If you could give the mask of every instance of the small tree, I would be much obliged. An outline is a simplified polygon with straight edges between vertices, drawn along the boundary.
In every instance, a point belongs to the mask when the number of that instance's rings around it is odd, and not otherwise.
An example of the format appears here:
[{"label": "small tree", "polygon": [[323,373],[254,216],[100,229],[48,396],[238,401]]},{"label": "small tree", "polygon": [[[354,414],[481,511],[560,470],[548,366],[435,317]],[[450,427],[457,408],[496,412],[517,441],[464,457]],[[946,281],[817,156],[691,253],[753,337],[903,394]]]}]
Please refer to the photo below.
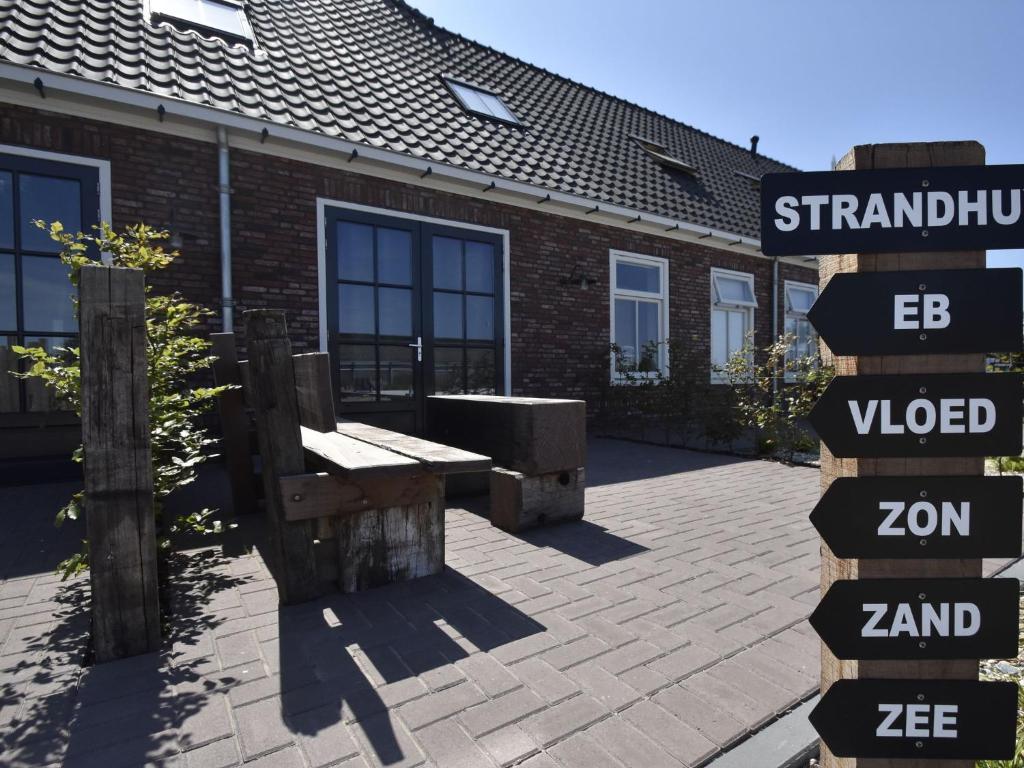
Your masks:
[{"label": "small tree", "polygon": [[796,339],[792,334],[784,334],[764,350],[759,363],[751,338],[729,359],[724,367],[715,369],[725,376],[735,396],[735,405],[742,424],[757,431],[760,449],[766,453],[779,454],[791,461],[796,452],[813,449],[814,443],[804,424],[806,417],[834,375],[834,369],[823,365],[819,355],[791,356],[787,354]]},{"label": "small tree", "polygon": [[[227,387],[193,387],[194,376],[209,368],[216,357],[206,354],[211,344],[193,332],[211,312],[184,300],[179,294],[154,295],[147,279],[145,312],[148,349],[149,413],[154,485],[154,506],[161,549],[169,546],[168,534],[182,530],[203,533],[221,531],[221,522],[210,518],[216,510],[206,509],[162,521],[163,500],[173,491],[194,481],[198,466],[208,458],[206,448],[214,443],[197,419]],[[119,235],[105,222],[95,228],[96,234],[65,232],[60,222],[33,221],[61,245],[60,260],[70,268],[70,282],[77,287],[80,267],[96,263],[89,250],[109,255],[111,266],[139,268],[147,274],[167,268],[179,254],[164,251],[161,242],[169,237],[169,232],[155,230],[142,224],[128,227]],[[27,371],[13,375],[40,380],[81,417],[80,360],[78,347],[56,348],[53,354],[44,348],[14,346],[14,352],[30,363]],[[78,519],[89,500],[79,490],[57,514],[56,524]],[[57,565],[64,579],[88,568],[88,542],[83,542],[83,550]],[[83,449],[80,445],[73,454],[74,461],[83,462]]]}]

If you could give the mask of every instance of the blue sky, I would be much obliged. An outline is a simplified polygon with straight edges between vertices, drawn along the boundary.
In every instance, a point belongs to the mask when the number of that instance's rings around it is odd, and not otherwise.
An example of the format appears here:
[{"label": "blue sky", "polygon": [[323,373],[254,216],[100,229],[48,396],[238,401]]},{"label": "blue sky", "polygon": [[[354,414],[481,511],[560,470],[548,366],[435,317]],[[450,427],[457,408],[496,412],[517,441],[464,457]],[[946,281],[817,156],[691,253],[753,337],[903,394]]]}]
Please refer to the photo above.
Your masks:
[{"label": "blue sky", "polygon": [[[833,156],[840,157],[854,144],[904,141],[976,139],[985,144],[989,164],[1024,163],[1024,76],[1019,55],[1024,21],[1024,2],[1009,0],[665,0],[409,0],[413,5],[444,27],[548,69],[651,108],[736,143],[747,145],[752,134],[759,134],[761,152],[805,170],[827,170]],[[1023,251],[990,251],[989,266],[1024,265]]]}]

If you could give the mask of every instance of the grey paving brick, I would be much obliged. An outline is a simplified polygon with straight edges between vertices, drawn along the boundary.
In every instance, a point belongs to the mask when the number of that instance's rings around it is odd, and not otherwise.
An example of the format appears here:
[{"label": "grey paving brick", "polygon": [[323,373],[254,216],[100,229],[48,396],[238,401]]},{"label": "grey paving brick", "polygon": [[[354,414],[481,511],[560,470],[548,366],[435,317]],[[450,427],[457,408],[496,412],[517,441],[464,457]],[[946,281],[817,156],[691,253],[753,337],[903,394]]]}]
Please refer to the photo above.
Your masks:
[{"label": "grey paving brick", "polygon": [[610,646],[598,638],[591,636],[586,636],[574,642],[559,646],[544,653],[541,658],[556,669],[562,671],[596,657],[610,650]]},{"label": "grey paving brick", "polygon": [[398,711],[403,719],[413,731],[462,711],[487,700],[486,696],[472,682],[466,682],[428,695],[403,705]]},{"label": "grey paving brick", "polygon": [[288,722],[293,732],[298,733],[298,744],[312,768],[316,768],[358,755],[361,750],[349,727],[341,719],[341,714],[337,705],[330,705],[289,717]]},{"label": "grey paving brick", "polygon": [[523,721],[522,728],[540,745],[546,747],[559,741],[607,716],[607,710],[589,696],[581,694],[553,706]]},{"label": "grey paving brick", "polygon": [[488,696],[493,698],[516,688],[522,684],[516,676],[509,671],[507,667],[486,653],[476,653],[456,662],[457,667],[467,676]]},{"label": "grey paving brick", "polygon": [[231,736],[205,745],[189,751],[185,753],[186,765],[190,768],[230,768],[241,763],[241,759],[235,738]]},{"label": "grey paving brick", "polygon": [[305,768],[304,762],[299,750],[295,747],[291,746],[274,752],[258,759],[244,764],[248,768]]},{"label": "grey paving brick", "polygon": [[180,699],[172,704],[182,718],[178,728],[180,744],[183,750],[189,749],[232,736],[234,731],[233,724],[229,716],[227,698],[222,694],[213,694],[197,700],[186,709]]},{"label": "grey paving brick", "polygon": [[621,717],[615,716],[602,721],[585,732],[606,751],[625,765],[637,765],[646,768],[679,768],[684,763],[672,756],[650,738]]},{"label": "grey paving brick", "polygon": [[695,643],[691,643],[651,662],[647,665],[654,671],[672,680],[680,680],[707,666],[719,658],[716,652]]},{"label": "grey paving brick", "polygon": [[417,737],[428,757],[434,764],[448,768],[484,768],[495,765],[489,754],[483,751],[459,726],[454,720],[449,719],[430,725],[417,732]]},{"label": "grey paving brick", "polygon": [[586,694],[593,698],[609,711],[617,711],[637,701],[641,697],[635,690],[595,663],[587,662],[567,670],[566,675],[574,680]]},{"label": "grey paving brick", "polygon": [[538,747],[532,738],[523,731],[518,725],[513,724],[499,729],[479,738],[477,741],[497,764],[503,767],[522,762],[526,758],[538,751]]},{"label": "grey paving brick", "polygon": [[293,743],[294,739],[292,732],[284,719],[281,697],[275,697],[234,709],[234,717],[237,724],[239,740],[243,757],[248,761],[255,757]]},{"label": "grey paving brick", "polygon": [[623,764],[610,755],[586,734],[579,733],[551,747],[547,752],[564,768],[623,768]]},{"label": "grey paving brick", "polygon": [[576,683],[563,673],[555,669],[542,659],[538,658],[532,658],[518,663],[509,669],[534,692],[549,704],[556,703],[576,694],[580,689]]},{"label": "grey paving brick", "polygon": [[419,746],[397,716],[391,712],[383,712],[358,721],[352,728],[362,748],[361,753],[374,768],[385,766],[389,768],[411,768],[423,764],[425,759]]},{"label": "grey paving brick", "polygon": [[644,700],[622,712],[621,716],[627,720],[638,730],[655,741],[667,752],[684,765],[695,765],[715,752],[718,746],[694,728],[683,722],[651,700]]},{"label": "grey paving brick", "polygon": [[725,746],[745,734],[744,725],[727,710],[721,709],[678,685],[674,685],[657,693],[651,700],[658,705],[720,747]]},{"label": "grey paving brick", "polygon": [[531,714],[545,709],[548,705],[529,688],[521,688],[505,695],[462,711],[459,716],[461,721],[471,735],[478,737],[520,720]]}]

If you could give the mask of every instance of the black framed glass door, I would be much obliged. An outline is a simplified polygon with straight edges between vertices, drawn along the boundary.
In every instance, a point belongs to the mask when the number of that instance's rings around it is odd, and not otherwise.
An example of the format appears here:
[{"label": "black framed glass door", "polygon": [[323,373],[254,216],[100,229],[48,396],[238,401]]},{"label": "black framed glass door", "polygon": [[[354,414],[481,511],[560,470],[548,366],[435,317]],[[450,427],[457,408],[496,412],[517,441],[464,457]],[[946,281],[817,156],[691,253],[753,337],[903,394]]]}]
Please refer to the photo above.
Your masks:
[{"label": "black framed glass door", "polygon": [[328,208],[325,224],[327,231],[327,317],[337,411],[341,416],[412,434],[425,432],[425,397],[432,393],[495,393],[503,391],[502,239],[496,235],[423,223],[414,220]]}]

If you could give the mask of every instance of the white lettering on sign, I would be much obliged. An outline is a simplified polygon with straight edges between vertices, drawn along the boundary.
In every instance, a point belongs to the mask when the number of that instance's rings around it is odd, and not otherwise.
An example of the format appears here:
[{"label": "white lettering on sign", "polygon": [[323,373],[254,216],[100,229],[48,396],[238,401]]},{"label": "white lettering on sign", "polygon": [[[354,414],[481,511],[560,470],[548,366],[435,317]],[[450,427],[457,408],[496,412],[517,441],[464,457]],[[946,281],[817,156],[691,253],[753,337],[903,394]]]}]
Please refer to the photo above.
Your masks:
[{"label": "white lettering on sign", "polygon": [[[958,705],[940,704],[889,704],[879,703],[878,712],[883,715],[882,721],[876,729],[876,736],[882,738],[957,738],[957,727]],[[900,723],[901,715],[905,726]]]},{"label": "white lettering on sign", "polygon": [[937,429],[940,434],[978,434],[990,432],[995,427],[996,415],[994,403],[989,398],[941,398],[936,405],[933,401],[923,398],[916,398],[907,405],[902,422],[893,420],[891,400],[868,400],[863,405],[858,400],[849,400],[848,404],[857,434],[865,435],[870,433],[877,422],[879,434],[904,434],[908,431],[920,435],[927,434]]},{"label": "white lettering on sign", "polygon": [[894,298],[894,330],[944,329],[950,325],[949,300],[945,294],[896,294]]},{"label": "white lettering on sign", "polygon": [[[954,528],[958,536],[970,536],[970,502],[960,502],[958,506],[951,502],[942,502],[938,509],[931,502],[917,501],[910,505],[909,510],[904,502],[894,501],[880,501],[879,510],[889,513],[878,527],[877,532],[879,536],[906,536],[909,528],[910,534],[916,537],[929,536],[941,528],[940,536],[952,536]],[[901,516],[906,514],[906,526],[899,524]]]},{"label": "white lettering on sign", "polygon": [[882,229],[900,229],[905,227],[986,226],[991,222],[1003,226],[1015,225],[1021,217],[1021,188],[957,190],[955,195],[945,191],[913,192],[908,195],[902,192],[869,194],[862,211],[855,195],[849,194],[781,196],[775,202],[774,226],[781,232],[792,232],[800,226],[805,210],[808,228],[813,231],[821,230],[823,223],[833,231],[877,228]]},{"label": "white lettering on sign", "polygon": [[[861,629],[861,637],[869,638],[898,637],[905,635],[909,637],[968,637],[977,634],[981,621],[980,610],[975,603],[922,603],[918,604],[896,603],[889,618],[890,603],[862,603],[862,611],[871,614]],[[884,626],[883,619],[890,619],[888,626]],[[919,616],[914,613],[915,608],[919,609]]]}]

